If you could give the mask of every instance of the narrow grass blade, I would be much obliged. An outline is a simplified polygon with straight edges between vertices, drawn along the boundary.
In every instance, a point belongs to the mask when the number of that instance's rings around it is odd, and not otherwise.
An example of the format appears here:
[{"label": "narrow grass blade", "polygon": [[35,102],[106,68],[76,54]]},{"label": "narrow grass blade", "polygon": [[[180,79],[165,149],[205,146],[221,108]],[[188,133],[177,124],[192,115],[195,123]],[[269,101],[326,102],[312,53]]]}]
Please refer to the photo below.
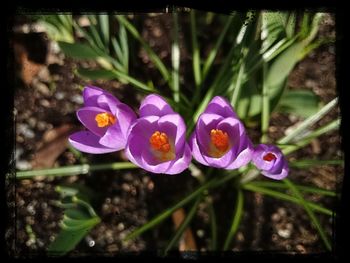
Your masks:
[{"label": "narrow grass blade", "polygon": [[262,131],[261,143],[267,143],[268,141],[268,133],[267,135],[269,125],[270,115],[270,107],[269,92],[267,80],[267,65],[265,62],[263,65],[263,73],[264,77],[262,93],[262,104],[261,123],[261,133]]},{"label": "narrow grass blade", "polygon": [[[333,191],[332,191],[325,189],[310,186],[296,185],[294,186],[300,191],[302,191],[308,193],[312,193],[326,196],[335,197],[336,197],[336,193]],[[260,181],[253,181],[255,182],[251,182],[250,184],[255,186],[267,188],[276,188],[285,189],[289,188],[285,183],[281,182]]]},{"label": "narrow grass blade", "polygon": [[125,239],[126,240],[132,239],[135,238],[144,232],[148,230],[157,225],[170,216],[173,212],[179,208],[183,207],[185,205],[200,194],[205,190],[206,190],[211,183],[213,181],[210,181],[205,184],[201,186],[181,200],[181,201],[177,203],[173,206],[169,208],[168,208],[156,216],[147,223],[139,228],[138,228],[128,235]]},{"label": "narrow grass blade", "polygon": [[[243,189],[264,194],[282,200],[287,201],[298,204],[300,205],[301,203],[299,199],[295,197],[283,193],[259,186],[253,185],[252,183],[248,183],[243,185],[242,184]],[[306,201],[310,208],[317,212],[325,214],[329,216],[333,216],[334,212],[322,206],[309,201]]]},{"label": "narrow grass blade", "polygon": [[325,133],[332,131],[339,128],[340,122],[339,118],[338,120],[335,120],[320,128],[314,131],[307,136],[303,139],[297,142],[292,146],[289,146],[281,150],[286,155],[299,149],[310,143],[312,140],[324,134]]},{"label": "narrow grass blade", "polygon": [[238,189],[237,192],[237,198],[235,210],[233,216],[232,223],[228,234],[224,243],[223,251],[224,249],[224,251],[228,250],[233,238],[237,231],[243,214],[243,202],[244,202],[243,198],[243,194],[241,189]]},{"label": "narrow grass blade", "polygon": [[288,143],[294,139],[292,138],[294,138],[302,133],[308,128],[310,127],[318,121],[337,105],[338,100],[339,99],[335,98],[316,113],[305,120],[294,130],[289,134],[278,141],[279,144],[284,144]]},{"label": "narrow grass blade", "polygon": [[151,92],[158,93],[154,88],[145,84],[134,78],[129,75],[122,72],[120,71],[114,70],[112,71],[118,79],[126,81],[130,83],[136,88],[144,92],[150,93]]},{"label": "narrow grass blade", "polygon": [[232,15],[230,16],[228,16],[226,23],[214,47],[210,52],[204,64],[203,69],[203,80],[205,79],[208,73],[217,54],[217,53],[221,46],[224,38],[233,20],[234,16]]},{"label": "narrow grass blade", "polygon": [[210,219],[211,231],[211,249],[212,251],[216,251],[217,249],[217,223],[215,211],[214,206],[212,202],[210,202],[208,206]]},{"label": "narrow grass blade", "polygon": [[[173,95],[176,106],[180,101],[180,90],[179,77],[180,57],[179,41],[178,30],[179,32],[178,16],[176,12],[174,12],[173,15],[173,20],[174,24],[173,31],[172,54],[171,52],[172,64],[172,79]],[[178,107],[174,108],[178,111]]]},{"label": "narrow grass blade", "polygon": [[105,14],[99,14],[101,15],[97,15],[98,22],[100,34],[105,48],[108,50],[109,46],[110,35],[109,32],[109,16]]},{"label": "narrow grass blade", "polygon": [[125,236],[125,240],[133,239],[150,229],[157,225],[170,216],[176,210],[181,207],[185,205],[204,191],[208,189],[215,188],[220,186],[226,183],[236,177],[240,173],[236,170],[227,175],[221,178],[214,178],[210,180],[206,183],[199,187],[180,201],[171,207],[166,209],[162,212],[156,216],[147,223],[139,228],[135,230],[126,237]]},{"label": "narrow grass blade", "polygon": [[68,166],[64,167],[47,169],[36,170],[24,171],[16,171],[16,179],[26,179],[31,178],[37,176],[70,176],[80,174],[86,174],[93,171],[109,170],[132,169],[139,168],[132,163],[128,162],[118,162],[114,163],[89,165],[88,164]]},{"label": "narrow grass blade", "polygon": [[164,257],[168,252],[168,251],[174,247],[179,241],[179,240],[186,229],[191,222],[198,208],[198,206],[200,202],[202,199],[202,195],[198,197],[194,204],[191,208],[189,212],[186,217],[181,224],[170,241],[169,242],[164,251]]},{"label": "narrow grass blade", "polygon": [[97,27],[96,29],[95,23],[97,23],[97,20],[95,15],[89,15],[87,16],[88,18],[90,23],[89,30],[96,46],[98,46],[101,50],[105,50],[105,46],[103,42],[102,41],[101,37],[98,32]]},{"label": "narrow grass blade", "polygon": [[123,16],[121,15],[116,15],[117,20],[125,26],[126,28],[135,39],[139,41],[149,56],[152,61],[158,69],[162,75],[165,80],[168,81],[170,80],[170,75],[167,69],[161,60],[154,52],[152,49],[145,41],[134,26]]},{"label": "narrow grass blade", "polygon": [[125,68],[125,72],[127,73],[128,71],[129,65],[129,49],[127,33],[125,27],[122,25],[120,25],[119,34],[119,39],[121,47],[123,54],[123,65]]},{"label": "narrow grass blade", "polygon": [[197,34],[196,25],[195,12],[193,9],[190,13],[191,23],[191,34],[192,46],[193,62],[192,60],[193,65],[194,79],[195,79],[196,89],[199,89],[201,82],[201,69],[200,52],[197,40]]},{"label": "narrow grass blade", "polygon": [[340,165],[344,166],[345,163],[344,160],[314,160],[310,159],[312,160],[304,160],[294,161],[289,163],[289,166],[295,168],[307,168],[315,166],[330,165]]},{"label": "narrow grass blade", "polygon": [[240,94],[240,93],[242,86],[242,81],[245,70],[245,64],[244,59],[245,55],[244,57],[243,55],[242,62],[239,69],[237,78],[232,95],[231,102],[231,103],[234,108],[237,108],[237,104]]},{"label": "narrow grass blade", "polygon": [[290,180],[286,179],[283,179],[284,183],[292,190],[294,194],[299,200],[301,205],[302,205],[309,216],[313,224],[319,233],[327,249],[327,250],[331,251],[332,247],[330,242],[326,234],[319,221],[313,212],[311,208],[308,203],[305,200],[299,191]]}]

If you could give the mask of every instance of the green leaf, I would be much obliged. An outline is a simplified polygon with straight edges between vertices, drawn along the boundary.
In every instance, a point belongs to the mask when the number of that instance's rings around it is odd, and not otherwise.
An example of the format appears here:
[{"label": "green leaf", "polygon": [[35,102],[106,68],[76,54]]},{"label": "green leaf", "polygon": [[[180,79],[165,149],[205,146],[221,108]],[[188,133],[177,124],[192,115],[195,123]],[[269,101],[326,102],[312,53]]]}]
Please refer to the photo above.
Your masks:
[{"label": "green leaf", "polygon": [[116,79],[115,73],[112,72],[112,71],[104,69],[98,69],[92,70],[81,68],[80,67],[77,71],[77,73],[80,77],[92,80],[101,80],[99,79],[106,80]]},{"label": "green leaf", "polygon": [[[267,85],[272,89],[277,86],[281,84],[288,76],[296,64],[299,60],[299,56],[306,44],[302,42],[297,42],[291,46],[276,58],[272,63],[269,69],[267,74],[266,81]],[[273,93],[278,91],[272,90],[270,91],[272,97]]]},{"label": "green leaf", "polygon": [[63,219],[60,223],[61,230],[53,242],[49,245],[48,250],[48,254],[51,256],[61,256],[66,254],[75,248],[78,243],[87,235],[94,226],[100,222],[100,218],[96,214],[90,204],[84,201],[80,200],[76,197],[79,193],[79,189],[75,189],[66,187],[60,187],[57,189],[61,194],[67,194],[72,195],[75,191],[76,195],[71,198],[74,203],[66,203],[67,207],[64,212]]},{"label": "green leaf", "polygon": [[66,254],[75,248],[82,239],[89,233],[92,228],[100,222],[100,218],[92,218],[94,219],[87,221],[83,221],[88,223],[89,224],[85,224],[83,227],[71,228],[62,229],[58,235],[53,242],[49,245],[48,250],[48,254],[52,256],[62,256]]},{"label": "green leaf", "polygon": [[91,217],[88,212],[82,209],[66,209],[64,215],[69,218],[79,220],[87,220],[91,218]]},{"label": "green leaf", "polygon": [[268,11],[266,12],[262,12],[262,17],[261,38],[263,41],[262,49],[261,52],[265,52],[268,49],[274,44],[285,37],[286,37],[285,26],[288,13],[276,12],[272,12]]},{"label": "green leaf", "polygon": [[282,138],[277,142],[280,144],[285,144],[290,142],[296,137],[302,133],[318,121],[337,105],[338,99],[336,98],[327,104],[316,113],[305,120],[296,128],[289,134]]},{"label": "green leaf", "polygon": [[290,13],[290,15],[289,15],[285,30],[286,30],[286,33],[288,38],[292,38],[293,37],[295,33],[296,23],[296,13],[292,12],[294,13]]},{"label": "green leaf", "polygon": [[303,147],[308,144],[314,139],[324,134],[339,128],[340,124],[340,119],[337,119],[333,121],[314,131],[309,134],[304,138],[303,139],[299,139],[295,144],[282,149],[283,154],[287,155],[288,154],[297,150]]},{"label": "green leaf", "polygon": [[306,118],[316,113],[319,109],[319,105],[320,101],[318,97],[310,90],[287,90],[283,95],[279,103],[277,110],[283,112],[295,114],[300,116]]},{"label": "green leaf", "polygon": [[79,43],[70,43],[59,41],[58,42],[59,46],[66,55],[73,58],[80,59],[96,59],[101,56],[95,52],[92,48],[85,44]]}]

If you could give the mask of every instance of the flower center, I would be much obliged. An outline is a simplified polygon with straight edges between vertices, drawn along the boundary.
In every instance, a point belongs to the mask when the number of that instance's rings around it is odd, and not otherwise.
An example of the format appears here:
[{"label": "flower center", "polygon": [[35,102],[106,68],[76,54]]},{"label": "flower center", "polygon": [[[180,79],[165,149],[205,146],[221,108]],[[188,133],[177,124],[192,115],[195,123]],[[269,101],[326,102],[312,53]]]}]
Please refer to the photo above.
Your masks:
[{"label": "flower center", "polygon": [[150,142],[151,146],[153,149],[161,152],[166,153],[170,151],[171,147],[169,143],[168,136],[164,133],[162,133],[158,131],[155,131],[150,138]]},{"label": "flower center", "polygon": [[269,162],[276,159],[278,158],[272,153],[270,152],[266,154],[263,158],[263,160],[264,160]]},{"label": "flower center", "polygon": [[104,112],[105,113],[100,113],[96,115],[95,120],[97,124],[98,127],[104,127],[112,125],[116,122],[116,117],[110,113]]},{"label": "flower center", "polygon": [[155,131],[151,136],[149,140],[151,148],[153,151],[156,157],[162,161],[166,161],[173,160],[175,157],[173,147],[170,143],[167,134],[163,132]]},{"label": "flower center", "polygon": [[221,152],[226,152],[229,146],[229,138],[227,133],[222,131],[223,130],[216,129],[212,129],[210,135],[211,141],[216,148]]}]

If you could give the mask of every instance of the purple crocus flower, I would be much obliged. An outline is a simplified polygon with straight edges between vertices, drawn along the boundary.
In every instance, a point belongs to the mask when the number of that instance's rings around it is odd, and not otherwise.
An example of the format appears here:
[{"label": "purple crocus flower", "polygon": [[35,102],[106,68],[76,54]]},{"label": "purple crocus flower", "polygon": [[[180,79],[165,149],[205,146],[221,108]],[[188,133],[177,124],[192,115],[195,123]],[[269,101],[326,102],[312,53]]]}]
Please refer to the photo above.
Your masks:
[{"label": "purple crocus flower", "polygon": [[256,146],[253,155],[252,161],[257,168],[261,170],[261,173],[265,176],[273,179],[280,180],[284,178],[288,175],[289,170],[287,161],[285,159],[283,154],[279,148],[273,145],[259,144],[261,145]]},{"label": "purple crocus flower", "polygon": [[180,173],[188,167],[191,160],[191,152],[186,140],[186,126],[181,116],[172,110],[169,104],[160,96],[153,94],[147,96],[142,102],[140,108],[140,117],[131,127],[125,150],[126,154],[130,161],[146,170],[154,173],[175,174]]},{"label": "purple crocus flower", "polygon": [[83,91],[84,107],[77,111],[77,116],[80,121],[88,130],[76,132],[69,137],[69,143],[77,149],[83,152],[98,154],[107,153],[121,150],[125,148],[129,128],[136,119],[136,115],[130,107],[120,101],[111,94],[97,87],[91,86],[86,86]]},{"label": "purple crocus flower", "polygon": [[228,101],[220,96],[215,96],[209,103],[205,110],[198,119],[195,130],[190,138],[190,145],[194,158],[201,164],[218,168],[231,169],[236,169],[247,164],[251,161],[251,156],[253,152],[253,147],[250,140],[246,134],[245,129]]}]

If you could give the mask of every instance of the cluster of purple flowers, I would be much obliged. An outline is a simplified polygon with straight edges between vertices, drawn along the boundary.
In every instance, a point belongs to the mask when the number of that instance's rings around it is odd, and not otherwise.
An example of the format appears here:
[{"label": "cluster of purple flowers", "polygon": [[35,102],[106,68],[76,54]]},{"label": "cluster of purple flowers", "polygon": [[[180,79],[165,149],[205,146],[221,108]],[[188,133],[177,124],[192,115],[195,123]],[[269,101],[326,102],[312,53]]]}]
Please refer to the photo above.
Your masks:
[{"label": "cluster of purple flowers", "polygon": [[178,174],[185,170],[190,164],[192,157],[203,165],[231,170],[239,168],[251,162],[267,177],[280,180],[288,175],[288,164],[279,148],[273,145],[260,144],[254,147],[246,132],[242,123],[228,101],[221,97],[217,96],[212,99],[198,119],[195,129],[187,143],[186,138],[186,126],[182,117],[172,109],[170,105],[160,96],[153,94],[149,95],[142,101],[139,111],[139,119],[130,107],[120,101],[111,94],[97,87],[88,86],[83,90],[84,107],[77,111],[77,117],[88,130],[77,132],[70,136],[69,141],[77,149],[83,152],[98,154],[113,152],[125,149],[126,155],[130,161],[142,168],[153,173]]}]

